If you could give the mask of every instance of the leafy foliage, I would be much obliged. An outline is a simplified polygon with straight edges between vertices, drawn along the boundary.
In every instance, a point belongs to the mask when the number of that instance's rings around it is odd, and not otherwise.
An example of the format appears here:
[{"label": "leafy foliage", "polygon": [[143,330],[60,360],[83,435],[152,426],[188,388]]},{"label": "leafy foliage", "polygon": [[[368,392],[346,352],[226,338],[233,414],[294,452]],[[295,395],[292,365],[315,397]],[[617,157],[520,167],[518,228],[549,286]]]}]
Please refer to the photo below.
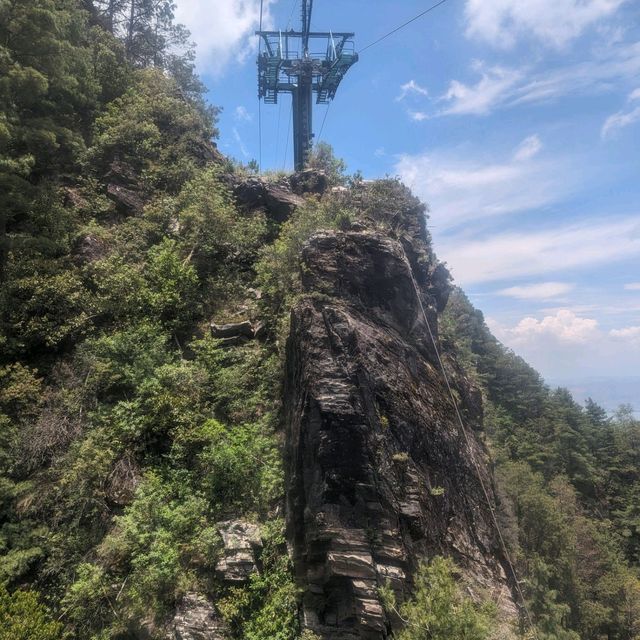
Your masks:
[{"label": "leafy foliage", "polygon": [[231,625],[237,637],[246,640],[294,640],[299,636],[298,615],[298,591],[293,581],[288,558],[283,552],[285,543],[282,522],[276,520],[270,524],[265,532],[264,539],[265,544],[261,559],[263,566],[263,571],[252,575],[247,587],[232,589],[227,597],[220,601],[219,607],[224,617]]},{"label": "leafy foliage", "polygon": [[[319,199],[309,197],[284,225],[266,221],[263,211],[243,212],[236,208],[224,173],[233,169],[213,147],[218,109],[204,104],[187,31],[173,22],[173,4],[167,0],[0,0],[0,582],[0,638],[23,640],[161,638],[182,594],[193,590],[213,600],[237,638],[291,640],[299,636],[298,598],[277,513],[283,497],[281,434],[282,343],[290,306],[301,289],[300,253],[311,235],[322,229],[349,228],[358,216],[403,239],[426,235],[426,208],[396,178],[364,183],[359,176],[345,177],[345,167],[328,145],[319,144],[311,161],[341,188]],[[453,295],[441,323],[444,342],[483,389],[487,400],[486,425],[497,468],[503,520],[540,639],[630,640],[640,635],[640,584],[637,571],[640,549],[640,425],[627,407],[611,419],[593,401],[580,408],[565,390],[549,390],[533,370],[492,338],[479,314],[459,292]],[[474,604],[456,587],[454,565],[437,558],[418,572],[415,596],[398,607],[408,623],[400,638],[484,638],[492,622],[490,608]],[[215,577],[221,546],[217,523],[234,516],[261,523],[264,541],[260,571],[242,588],[231,589]],[[207,323],[257,319],[267,324],[267,339],[234,345],[210,338]],[[425,268],[436,263],[432,252],[415,258]],[[52,612],[39,601],[43,593]]]},{"label": "leafy foliage", "polygon": [[36,593],[29,591],[16,591],[11,595],[4,586],[0,585],[0,640],[63,640],[63,625],[52,620],[48,610],[40,602]]},{"label": "leafy foliage", "polygon": [[324,171],[331,185],[344,185],[347,179],[345,174],[346,170],[346,163],[341,159],[335,156],[332,146],[324,141],[320,141],[313,149],[308,160],[308,166],[311,168]]},{"label": "leafy foliage", "polygon": [[141,175],[145,188],[161,188],[175,193],[186,180],[194,176],[196,169],[204,166],[208,154],[207,141],[217,133],[212,122],[215,110],[203,113],[182,96],[176,80],[168,77],[156,69],[144,69],[133,74],[134,86],[107,106],[106,111],[96,119],[94,125],[94,143],[84,161],[95,171],[107,171],[114,161],[122,162]]},{"label": "leafy foliage", "polygon": [[[165,627],[182,595],[190,589],[217,600],[225,591],[214,570],[222,546],[216,523],[233,516],[269,523],[283,490],[277,423],[280,365],[269,344],[224,349],[205,333],[211,316],[237,313],[255,280],[254,264],[267,231],[262,212],[239,214],[222,175],[213,143],[217,109],[204,106],[186,31],[173,23],[173,4],[140,0],[77,3],[73,0],[0,1],[0,182],[3,187],[0,232],[0,579],[13,586],[30,584],[46,594],[59,622],[53,623],[33,592],[0,590],[1,633],[19,639],[79,638],[164,637]],[[251,605],[236,622],[253,637],[294,637],[298,601],[280,537],[265,548],[263,582],[251,588]],[[117,193],[129,194],[137,205],[130,210],[118,200]]]},{"label": "leafy foliage", "polygon": [[400,618],[405,627],[395,637],[400,640],[483,640],[488,637],[495,619],[495,606],[489,601],[480,605],[475,604],[469,597],[464,595],[455,578],[456,567],[450,559],[437,556],[428,563],[421,564],[416,574],[413,598],[404,601],[398,608],[393,590],[387,586],[380,591],[386,609]]},{"label": "leafy foliage", "polygon": [[442,327],[448,349],[455,350],[486,394],[487,409],[485,423],[496,460],[502,511],[501,522],[517,562],[518,573],[526,578],[524,590],[540,638],[567,639],[634,638],[640,616],[636,595],[638,586],[634,496],[638,476],[636,436],[640,425],[626,409],[612,419],[590,399],[584,408],[576,404],[566,390],[546,388],[539,375],[521,359],[501,345],[488,331],[481,313],[475,310],[459,290],[451,296]]}]

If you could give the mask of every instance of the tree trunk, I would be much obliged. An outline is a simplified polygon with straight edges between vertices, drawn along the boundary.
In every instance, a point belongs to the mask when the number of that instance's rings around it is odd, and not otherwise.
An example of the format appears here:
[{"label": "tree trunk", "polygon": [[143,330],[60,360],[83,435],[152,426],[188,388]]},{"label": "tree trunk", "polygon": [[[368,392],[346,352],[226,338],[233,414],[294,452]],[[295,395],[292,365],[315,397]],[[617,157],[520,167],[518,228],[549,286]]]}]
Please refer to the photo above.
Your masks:
[{"label": "tree trunk", "polygon": [[135,20],[136,0],[130,0],[130,10],[128,24],[127,29],[126,52],[126,56],[129,62],[131,62],[132,53],[133,45],[133,37],[135,24]]}]

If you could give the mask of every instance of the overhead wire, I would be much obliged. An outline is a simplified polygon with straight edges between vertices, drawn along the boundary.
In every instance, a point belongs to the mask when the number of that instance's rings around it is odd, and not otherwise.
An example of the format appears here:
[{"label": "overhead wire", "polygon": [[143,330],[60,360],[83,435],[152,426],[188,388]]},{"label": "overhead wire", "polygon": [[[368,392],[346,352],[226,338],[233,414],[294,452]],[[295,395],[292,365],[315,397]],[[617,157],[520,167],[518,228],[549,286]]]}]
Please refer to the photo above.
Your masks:
[{"label": "overhead wire", "polygon": [[[281,122],[282,108],[282,102],[278,100],[278,116],[277,127],[276,142],[275,159],[276,167],[278,164],[279,146],[279,139]],[[299,0],[294,0],[292,4],[286,26],[285,31],[289,30],[295,11],[298,5]],[[285,157],[283,165],[283,171],[284,169],[284,164],[286,164],[286,147],[285,149]],[[288,137],[287,139],[287,147],[288,145]]]},{"label": "overhead wire", "polygon": [[447,2],[447,0],[441,0],[430,7],[404,23],[390,31],[381,37],[367,45],[358,51],[358,54],[360,54],[376,45],[424,16]]},{"label": "overhead wire", "polygon": [[[258,167],[260,173],[262,170],[262,103],[259,93],[258,96],[258,114],[259,136],[259,156]],[[260,5],[259,30],[262,33],[263,23],[263,8],[264,0],[261,0]],[[257,37],[259,38],[258,57],[260,58],[261,53],[262,39],[261,34]]]},{"label": "overhead wire", "polygon": [[292,99],[290,110],[289,118],[289,122],[287,130],[287,137],[286,141],[284,158],[282,167],[283,171],[285,170],[288,152],[289,146],[289,142],[291,131],[292,125],[293,105],[293,101]]},{"label": "overhead wire", "polygon": [[[449,0],[441,0],[420,13],[367,45],[358,51],[359,55],[383,41],[429,13],[447,2]],[[316,140],[315,147],[319,144],[322,138],[322,135],[329,111],[332,102],[329,102],[327,109],[325,112],[321,127],[320,132]]]},{"label": "overhead wire", "polygon": [[318,146],[322,139],[322,135],[324,130],[327,119],[332,102],[329,102],[328,104],[322,121],[320,130],[315,142],[314,147]]},{"label": "overhead wire", "polygon": [[289,30],[290,25],[291,27],[291,22],[299,0],[294,0],[290,14],[287,23],[286,30]]},{"label": "overhead wire", "polygon": [[408,259],[405,253],[405,259],[418,301],[420,310],[436,355],[458,422],[476,472],[478,480],[488,506],[504,557],[510,569],[513,581],[527,619],[535,640],[540,640],[518,579],[515,567],[512,561],[487,488],[483,479],[479,463],[473,454],[471,440],[463,420],[436,340],[427,317],[418,286]]},{"label": "overhead wire", "polygon": [[279,147],[279,141],[281,121],[282,107],[282,102],[278,100],[278,110],[277,127],[276,134],[275,155],[274,153],[275,163],[276,167],[278,163]]}]

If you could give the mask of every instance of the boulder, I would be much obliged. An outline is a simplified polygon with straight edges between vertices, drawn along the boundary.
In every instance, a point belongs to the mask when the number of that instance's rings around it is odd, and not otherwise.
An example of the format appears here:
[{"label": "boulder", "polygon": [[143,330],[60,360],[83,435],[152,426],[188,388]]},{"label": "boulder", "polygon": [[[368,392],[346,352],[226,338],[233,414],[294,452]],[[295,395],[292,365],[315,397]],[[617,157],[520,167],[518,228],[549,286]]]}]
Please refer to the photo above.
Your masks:
[{"label": "boulder", "polygon": [[167,640],[225,640],[230,637],[227,627],[219,618],[212,604],[203,595],[196,593],[187,593],[183,598],[170,625],[166,636]]},{"label": "boulder", "polygon": [[301,196],[306,194],[323,195],[329,187],[329,181],[325,172],[317,169],[308,169],[295,173],[290,178],[291,189],[296,194]]},{"label": "boulder", "polygon": [[254,330],[252,324],[248,321],[243,321],[243,322],[220,325],[213,323],[210,324],[212,337],[218,339],[224,339],[242,337],[250,339],[254,337]]},{"label": "boulder", "polygon": [[78,262],[82,264],[88,264],[99,260],[107,254],[108,247],[105,241],[101,238],[92,234],[86,234],[78,239],[74,248],[74,253]]},{"label": "boulder", "polygon": [[[292,192],[288,183],[284,182],[282,184],[269,182],[261,178],[252,176],[232,184],[232,191],[237,204],[242,209],[250,211],[258,209],[264,209],[269,217],[279,223],[286,221],[297,207],[304,203],[304,199]],[[231,176],[227,181],[232,181]]]},{"label": "boulder", "polygon": [[107,186],[107,195],[115,204],[119,212],[124,214],[135,215],[141,213],[144,206],[144,195],[135,170],[129,164],[119,161],[113,161],[106,176]]},{"label": "boulder", "polygon": [[[250,177],[232,185],[232,190],[237,204],[242,208],[249,210],[253,210],[261,208],[265,206],[265,197],[264,199],[265,190],[264,181],[257,177]],[[228,181],[232,181],[231,176]]]},{"label": "boulder", "polygon": [[227,583],[241,583],[246,581],[250,575],[258,571],[256,563],[256,553],[262,546],[260,531],[258,525],[239,520],[231,520],[217,524],[218,530],[223,540],[224,549],[223,556],[216,566],[216,573]]},{"label": "boulder", "polygon": [[265,186],[265,201],[268,214],[270,218],[279,223],[285,222],[289,218],[296,208],[304,204],[304,199],[297,195],[290,192],[287,188],[276,185],[267,184]]},{"label": "boulder", "polygon": [[141,213],[144,206],[144,200],[139,192],[115,183],[109,183],[107,186],[107,196],[115,203],[118,210],[123,213],[135,215]]}]

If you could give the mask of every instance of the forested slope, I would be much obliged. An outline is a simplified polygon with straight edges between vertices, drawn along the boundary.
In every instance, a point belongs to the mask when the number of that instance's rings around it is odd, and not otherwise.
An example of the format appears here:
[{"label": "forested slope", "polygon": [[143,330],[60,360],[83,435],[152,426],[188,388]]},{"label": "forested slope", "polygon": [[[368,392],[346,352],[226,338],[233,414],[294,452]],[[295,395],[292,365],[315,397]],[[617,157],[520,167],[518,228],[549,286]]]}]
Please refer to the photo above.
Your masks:
[{"label": "forested slope", "polygon": [[[294,581],[284,535],[283,369],[290,310],[302,292],[300,254],[307,240],[319,229],[350,229],[361,220],[392,235],[425,211],[404,187],[391,178],[368,184],[342,176],[340,163],[320,154],[315,161],[328,171],[330,184],[321,189],[298,187],[283,175],[260,180],[221,156],[215,147],[217,109],[205,105],[185,31],[174,25],[169,1],[0,0],[0,583],[0,639],[20,640],[162,638],[174,632],[191,610],[202,611],[211,638],[292,639],[300,636],[300,592]],[[625,640],[640,637],[640,585],[636,576],[640,537],[639,486],[640,426],[629,411],[610,419],[595,403],[579,408],[566,391],[547,389],[537,374],[495,340],[462,293],[455,290],[440,318],[442,346],[449,361],[463,367],[485,398],[485,439],[493,456],[501,525],[514,558],[538,637]],[[453,610],[472,638],[486,638],[496,626],[490,603],[472,603],[456,589],[456,567],[437,559],[415,576],[415,599],[400,605],[387,593],[386,603],[410,622],[401,638],[421,638],[427,622],[437,638],[456,637],[461,627],[447,623]],[[248,576],[230,582],[228,523],[260,525],[260,539],[251,543]],[[250,333],[237,341],[210,330],[211,320],[217,324],[250,322]]]},{"label": "forested slope", "polygon": [[612,417],[590,399],[584,408],[576,404],[567,390],[548,388],[537,373],[514,353],[504,348],[488,331],[480,311],[475,310],[460,290],[454,291],[443,319],[451,347],[485,391],[485,429],[495,463],[498,488],[502,493],[502,522],[516,556],[520,574],[526,577],[526,591],[532,615],[538,620],[539,638],[636,638],[640,632],[640,585],[637,572],[638,552],[638,499],[640,426],[629,407],[623,407]]}]

